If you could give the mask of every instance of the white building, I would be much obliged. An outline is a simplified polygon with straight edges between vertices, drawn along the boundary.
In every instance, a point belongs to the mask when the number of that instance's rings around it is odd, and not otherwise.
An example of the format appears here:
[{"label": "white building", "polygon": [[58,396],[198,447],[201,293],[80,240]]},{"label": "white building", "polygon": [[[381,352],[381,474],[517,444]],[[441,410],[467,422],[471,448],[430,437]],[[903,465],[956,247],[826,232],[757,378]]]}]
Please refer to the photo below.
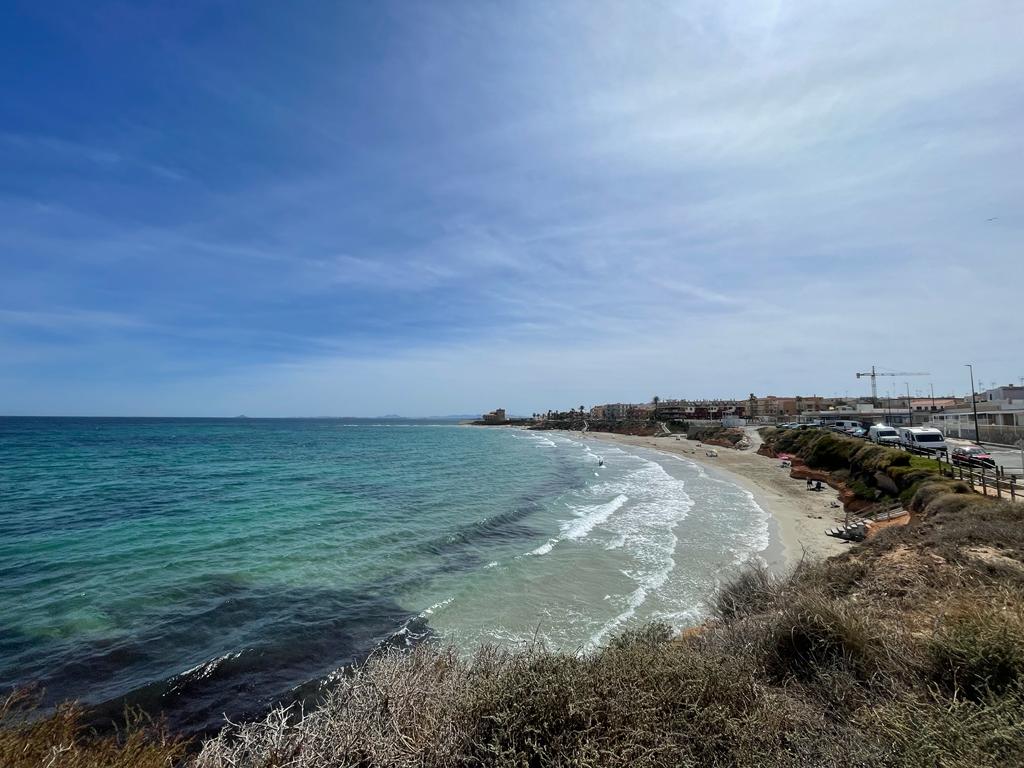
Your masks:
[{"label": "white building", "polygon": [[[1024,387],[1010,385],[990,389],[976,395],[977,421],[982,441],[1012,445],[1024,437]],[[968,401],[966,405],[931,414],[929,425],[942,429],[947,436],[979,439],[974,429],[974,410]]]}]

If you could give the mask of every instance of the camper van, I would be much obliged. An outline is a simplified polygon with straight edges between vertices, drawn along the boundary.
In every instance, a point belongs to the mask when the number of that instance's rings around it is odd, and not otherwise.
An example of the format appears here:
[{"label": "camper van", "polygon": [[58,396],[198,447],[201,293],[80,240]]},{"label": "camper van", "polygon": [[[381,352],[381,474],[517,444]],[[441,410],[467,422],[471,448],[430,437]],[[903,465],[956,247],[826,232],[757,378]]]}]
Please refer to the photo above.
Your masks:
[{"label": "camper van", "polygon": [[896,429],[890,426],[882,424],[877,424],[870,427],[868,431],[868,439],[877,444],[890,444],[900,442],[899,434]]},{"label": "camper van", "polygon": [[852,420],[838,420],[828,425],[834,430],[845,433],[849,430],[861,427],[860,422]]},{"label": "camper van", "polygon": [[943,434],[939,429],[918,427],[900,427],[898,431],[899,443],[907,447],[916,448],[936,452],[944,452],[948,449]]}]

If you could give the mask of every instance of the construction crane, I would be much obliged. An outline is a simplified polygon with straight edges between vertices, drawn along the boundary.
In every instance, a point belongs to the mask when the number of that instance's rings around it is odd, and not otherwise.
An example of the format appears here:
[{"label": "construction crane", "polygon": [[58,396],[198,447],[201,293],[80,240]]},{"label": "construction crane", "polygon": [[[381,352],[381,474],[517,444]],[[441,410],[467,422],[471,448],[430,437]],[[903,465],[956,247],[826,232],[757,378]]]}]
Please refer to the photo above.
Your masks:
[{"label": "construction crane", "polygon": [[855,375],[859,379],[863,377],[870,377],[871,381],[872,399],[873,402],[877,401],[877,386],[876,377],[881,376],[926,376],[932,374],[925,372],[876,372],[874,365],[870,372],[859,372]]}]

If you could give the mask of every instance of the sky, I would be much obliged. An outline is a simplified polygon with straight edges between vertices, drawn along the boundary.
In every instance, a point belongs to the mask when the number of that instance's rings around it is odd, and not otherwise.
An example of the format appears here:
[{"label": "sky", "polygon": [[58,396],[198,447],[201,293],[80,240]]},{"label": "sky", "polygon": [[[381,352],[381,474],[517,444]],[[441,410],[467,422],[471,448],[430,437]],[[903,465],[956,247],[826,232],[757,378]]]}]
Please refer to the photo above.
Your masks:
[{"label": "sky", "polygon": [[469,414],[502,406],[517,413],[611,402],[778,394],[867,395],[869,383],[853,375],[871,368],[930,374],[879,379],[880,391],[968,392],[968,362],[981,386],[1024,378],[1024,4],[1011,0],[870,2],[551,2],[95,2],[6,2],[0,20],[0,415],[364,416]]}]

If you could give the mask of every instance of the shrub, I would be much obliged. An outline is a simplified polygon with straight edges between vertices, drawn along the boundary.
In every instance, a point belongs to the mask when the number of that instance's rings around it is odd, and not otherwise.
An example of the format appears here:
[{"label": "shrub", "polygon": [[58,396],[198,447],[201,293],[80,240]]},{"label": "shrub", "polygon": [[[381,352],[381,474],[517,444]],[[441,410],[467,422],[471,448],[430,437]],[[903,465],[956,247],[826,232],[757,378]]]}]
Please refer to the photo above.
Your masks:
[{"label": "shrub", "polygon": [[953,483],[936,478],[920,483],[907,489],[913,492],[908,500],[910,509],[914,511],[923,511],[935,500],[942,496],[954,493]]},{"label": "shrub", "polygon": [[717,616],[724,620],[729,621],[765,611],[778,599],[778,583],[764,563],[757,562],[748,566],[736,576],[726,582],[717,593],[714,606]]},{"label": "shrub", "polygon": [[808,466],[828,470],[849,467],[851,456],[858,445],[853,440],[841,438],[828,433],[822,433],[810,448],[805,458]]},{"label": "shrub", "polygon": [[103,736],[90,731],[83,726],[84,709],[75,703],[62,705],[46,716],[38,717],[39,697],[21,690],[13,692],[0,702],[0,765],[4,768],[37,768],[44,765],[65,768],[168,768],[183,758],[188,744],[182,739],[169,735],[162,723],[151,721],[137,713],[127,713],[125,726],[118,734]]},{"label": "shrub", "polygon": [[897,487],[904,491],[923,481],[929,481],[931,480],[940,481],[941,477],[936,473],[929,470],[907,466],[894,466],[886,470],[886,474],[896,483]]},{"label": "shrub", "polygon": [[910,455],[900,450],[869,443],[861,446],[853,453],[852,460],[855,466],[867,472],[886,471],[891,467],[906,466],[910,465]]},{"label": "shrub", "polygon": [[952,695],[963,695],[973,701],[980,701],[991,694],[1000,695],[1024,682],[1024,616],[1020,611],[1021,602],[1019,597],[1008,606],[978,604],[966,606],[943,623],[928,644],[928,656],[933,680]]},{"label": "shrub", "polygon": [[866,732],[871,732],[890,745],[887,764],[911,767],[930,766],[937,768],[981,768],[1024,765],[1024,692],[1018,685],[996,700],[978,703],[965,699],[950,700],[937,692],[917,694],[902,691],[890,701],[881,703],[861,720]]},{"label": "shrub", "polygon": [[862,612],[841,602],[809,590],[792,596],[783,606],[778,616],[774,618],[766,638],[765,665],[770,677],[778,682],[791,678],[808,681],[830,669],[841,669],[864,679],[877,669],[881,647],[877,625],[865,618]]},{"label": "shrub", "polygon": [[881,492],[879,489],[872,488],[863,481],[859,479],[848,483],[849,489],[859,498],[871,501],[875,500]]}]

